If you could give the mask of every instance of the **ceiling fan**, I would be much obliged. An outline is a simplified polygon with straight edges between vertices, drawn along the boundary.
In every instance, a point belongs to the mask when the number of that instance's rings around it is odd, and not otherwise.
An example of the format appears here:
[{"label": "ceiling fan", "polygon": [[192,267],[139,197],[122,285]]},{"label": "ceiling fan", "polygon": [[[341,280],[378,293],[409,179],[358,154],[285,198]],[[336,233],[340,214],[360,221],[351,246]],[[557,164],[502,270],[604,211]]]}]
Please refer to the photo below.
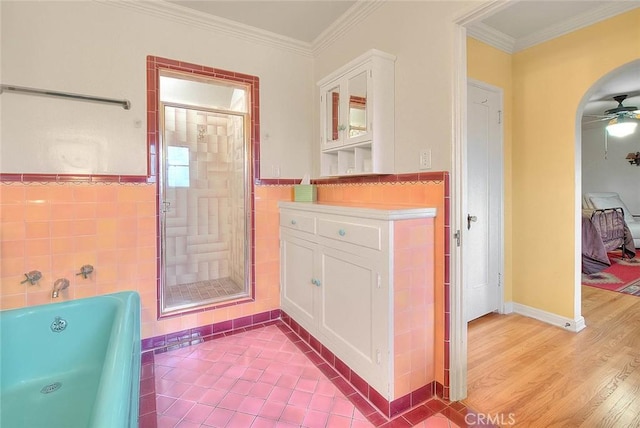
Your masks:
[{"label": "ceiling fan", "polygon": [[586,115],[586,117],[595,117],[596,119],[584,123],[590,123],[607,120],[609,122],[607,126],[607,131],[611,136],[622,137],[632,134],[634,132],[640,118],[640,109],[635,106],[624,106],[623,102],[629,96],[625,94],[612,97],[618,103],[617,107],[605,110],[604,115]]}]

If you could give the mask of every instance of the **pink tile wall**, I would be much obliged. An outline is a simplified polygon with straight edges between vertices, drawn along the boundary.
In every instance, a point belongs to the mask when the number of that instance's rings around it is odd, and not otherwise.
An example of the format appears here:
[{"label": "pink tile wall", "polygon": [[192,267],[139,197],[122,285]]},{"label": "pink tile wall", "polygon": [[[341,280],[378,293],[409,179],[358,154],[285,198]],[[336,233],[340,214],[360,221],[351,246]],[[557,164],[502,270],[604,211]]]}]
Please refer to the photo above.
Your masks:
[{"label": "pink tile wall", "polygon": [[[156,217],[155,186],[150,185],[23,183],[0,184],[0,247],[2,251],[0,277],[0,308],[8,309],[92,296],[125,290],[139,291],[143,301],[143,321],[149,322],[155,314],[156,266]],[[56,300],[51,297],[53,282],[59,278],[68,278],[72,284]],[[20,284],[25,278],[24,273],[33,270],[42,271],[43,277],[37,285]],[[77,274],[86,263],[94,266],[95,271],[86,279]]]},{"label": "pink tile wall", "polygon": [[[68,277],[72,286],[55,301],[104,294],[121,290],[137,290],[142,296],[142,338],[148,338],[252,315],[279,308],[279,271],[278,200],[291,200],[291,185],[256,186],[254,193],[255,223],[255,301],[157,320],[156,225],[156,186],[152,184],[11,182],[0,184],[0,309],[30,306],[50,302],[53,282],[60,277]],[[433,306],[435,322],[434,369],[435,380],[447,388],[448,380],[445,353],[446,346],[445,299],[445,184],[442,180],[416,183],[378,183],[324,184],[319,186],[319,200],[324,201],[355,201],[430,206],[439,210],[433,223],[435,244],[434,299]],[[38,286],[19,284],[29,270],[41,270],[44,276]],[[87,280],[75,275],[83,264],[93,264],[95,271]]]},{"label": "pink tile wall", "polygon": [[434,230],[434,219],[416,219],[396,222],[394,226],[394,342],[394,397],[401,397],[429,384],[435,379],[434,366],[435,354],[434,291],[434,250],[433,246]]},{"label": "pink tile wall", "polygon": [[[255,262],[256,288],[254,301],[157,320],[156,202],[156,185],[24,183],[0,184],[0,309],[9,309],[98,295],[124,290],[135,290],[140,293],[142,302],[142,337],[146,338],[234,319],[279,308],[279,273],[278,200],[290,200],[290,187],[255,187],[255,237],[256,253]],[[56,299],[51,298],[53,281],[63,277],[69,279],[72,285]],[[36,286],[19,283],[25,279],[24,273],[37,269],[44,275]],[[92,264],[96,270],[86,280],[76,274],[84,264]]]}]

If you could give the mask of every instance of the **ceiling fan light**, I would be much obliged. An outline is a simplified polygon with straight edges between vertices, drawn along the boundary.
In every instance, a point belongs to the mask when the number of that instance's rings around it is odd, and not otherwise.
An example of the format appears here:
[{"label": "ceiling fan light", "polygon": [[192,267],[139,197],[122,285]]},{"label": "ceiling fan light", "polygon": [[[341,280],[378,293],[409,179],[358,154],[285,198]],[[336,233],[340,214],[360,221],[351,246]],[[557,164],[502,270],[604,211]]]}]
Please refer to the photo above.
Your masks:
[{"label": "ceiling fan light", "polygon": [[616,137],[624,137],[634,133],[637,126],[637,122],[633,121],[618,121],[614,123],[610,123],[606,128],[609,135]]}]

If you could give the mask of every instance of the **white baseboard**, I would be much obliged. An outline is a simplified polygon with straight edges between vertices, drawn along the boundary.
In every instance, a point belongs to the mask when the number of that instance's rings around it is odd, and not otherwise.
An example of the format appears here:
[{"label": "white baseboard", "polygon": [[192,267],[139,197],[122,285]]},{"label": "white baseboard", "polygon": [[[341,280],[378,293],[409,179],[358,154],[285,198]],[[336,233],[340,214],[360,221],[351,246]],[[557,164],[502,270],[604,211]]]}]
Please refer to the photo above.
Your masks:
[{"label": "white baseboard", "polygon": [[505,302],[503,305],[503,314],[516,313],[528,317],[533,318],[551,325],[557,326],[569,331],[577,333],[586,327],[584,317],[581,316],[576,319],[571,319],[538,309],[514,302]]},{"label": "white baseboard", "polygon": [[514,312],[513,306],[513,302],[504,302],[503,305],[502,312],[500,313],[505,314],[509,314]]}]

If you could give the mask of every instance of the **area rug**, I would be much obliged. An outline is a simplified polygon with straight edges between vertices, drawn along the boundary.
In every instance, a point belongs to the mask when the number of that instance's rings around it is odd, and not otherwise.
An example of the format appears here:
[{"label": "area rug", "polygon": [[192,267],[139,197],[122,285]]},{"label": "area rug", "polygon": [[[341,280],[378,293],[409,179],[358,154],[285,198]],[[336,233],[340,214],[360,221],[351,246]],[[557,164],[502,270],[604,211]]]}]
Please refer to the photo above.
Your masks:
[{"label": "area rug", "polygon": [[622,259],[619,253],[609,253],[608,255],[612,265],[600,272],[588,275],[582,273],[582,284],[586,286],[590,286],[611,291],[614,291],[637,296],[640,296],[640,258],[636,257],[632,259]]}]

